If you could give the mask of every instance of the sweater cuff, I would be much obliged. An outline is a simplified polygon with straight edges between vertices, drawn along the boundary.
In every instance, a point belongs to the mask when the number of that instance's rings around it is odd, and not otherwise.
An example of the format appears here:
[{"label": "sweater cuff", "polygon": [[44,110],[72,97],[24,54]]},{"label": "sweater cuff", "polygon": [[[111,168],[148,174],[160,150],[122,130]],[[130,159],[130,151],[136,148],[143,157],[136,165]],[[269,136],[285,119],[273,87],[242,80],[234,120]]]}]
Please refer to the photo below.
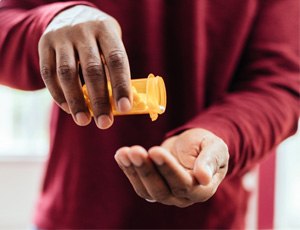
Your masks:
[{"label": "sweater cuff", "polygon": [[39,18],[37,20],[37,24],[39,28],[40,33],[39,34],[40,37],[44,31],[53,18],[62,11],[74,6],[79,5],[85,5],[97,8],[95,5],[89,2],[85,1],[71,1],[69,2],[58,2],[40,6],[34,9],[34,10],[39,16]]}]

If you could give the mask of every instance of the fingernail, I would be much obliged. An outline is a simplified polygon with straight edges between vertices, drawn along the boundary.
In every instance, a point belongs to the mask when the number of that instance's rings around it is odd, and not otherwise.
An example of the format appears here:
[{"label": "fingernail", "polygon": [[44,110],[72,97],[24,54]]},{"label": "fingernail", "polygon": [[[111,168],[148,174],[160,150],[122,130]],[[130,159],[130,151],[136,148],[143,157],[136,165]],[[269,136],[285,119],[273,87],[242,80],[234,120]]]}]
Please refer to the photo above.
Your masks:
[{"label": "fingernail", "polygon": [[85,113],[84,112],[80,112],[75,115],[76,122],[80,125],[84,125],[88,124],[90,120],[89,116]]},{"label": "fingernail", "polygon": [[112,124],[112,121],[110,117],[106,115],[100,115],[97,119],[97,126],[101,129],[105,129],[109,128]]},{"label": "fingernail", "polygon": [[151,157],[152,161],[155,161],[153,162],[157,165],[163,165],[164,162],[162,157],[158,156],[154,156],[156,157]]},{"label": "fingernail", "polygon": [[129,100],[127,99],[129,98],[123,97],[120,99],[119,99],[117,103],[118,109],[121,112],[128,112],[131,108],[131,104]]},{"label": "fingernail", "polygon": [[70,111],[67,103],[65,102],[60,105],[61,107],[66,113],[70,114]]},{"label": "fingernail", "polygon": [[131,159],[132,162],[135,166],[140,167],[143,163],[143,161],[141,157],[137,155],[135,157],[134,155]]}]

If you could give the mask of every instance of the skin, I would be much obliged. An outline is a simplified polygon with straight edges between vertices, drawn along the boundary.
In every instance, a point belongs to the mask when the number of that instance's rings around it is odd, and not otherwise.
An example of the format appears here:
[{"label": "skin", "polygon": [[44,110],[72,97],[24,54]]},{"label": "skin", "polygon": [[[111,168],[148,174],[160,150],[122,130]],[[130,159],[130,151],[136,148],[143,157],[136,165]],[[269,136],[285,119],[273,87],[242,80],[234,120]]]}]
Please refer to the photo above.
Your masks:
[{"label": "skin", "polygon": [[[131,109],[132,99],[132,93],[130,89],[130,71],[128,58],[121,37],[121,30],[117,21],[112,17],[99,10],[86,6],[75,6],[60,13],[50,23],[41,37],[38,48],[39,54],[41,75],[45,84],[56,103],[66,112],[71,114],[77,125],[84,126],[91,122],[91,117],[84,99],[79,76],[81,67],[82,73],[89,95],[96,125],[101,129],[108,129],[113,123],[113,117],[107,89],[107,78],[112,83],[113,98],[120,112],[126,112]],[[159,146],[155,146],[147,151],[142,146],[122,147],[115,153],[115,160],[128,178],[137,194],[148,201],[181,207],[186,207],[199,202],[203,202],[213,196],[226,174],[228,167],[229,155],[227,145],[218,137],[205,129],[189,129],[178,135],[168,138]]]},{"label": "skin", "polygon": [[164,141],[161,146],[156,146],[151,148],[147,151],[142,146],[122,147],[116,153],[115,158],[118,164],[129,180],[137,194],[141,197],[151,202],[156,201],[166,205],[174,205],[180,207],[186,207],[199,202],[204,202],[213,196],[222,180],[224,179],[228,168],[229,155],[227,146],[222,140],[212,133],[203,129],[196,128],[190,129],[176,136],[172,136]]},{"label": "skin", "polygon": [[99,10],[86,6],[76,6],[64,11],[55,17],[48,26],[41,38],[38,45],[41,75],[45,84],[56,103],[65,111],[71,114],[76,124],[83,126],[90,123],[91,117],[84,99],[79,78],[79,62],[81,67],[83,76],[90,98],[95,122],[100,129],[107,129],[112,125],[113,121],[107,87],[107,79],[110,78],[112,86],[114,100],[120,112],[126,112],[131,109],[132,97],[130,89],[130,71],[128,58],[121,37],[121,32],[120,27],[116,20],[112,17]]}]

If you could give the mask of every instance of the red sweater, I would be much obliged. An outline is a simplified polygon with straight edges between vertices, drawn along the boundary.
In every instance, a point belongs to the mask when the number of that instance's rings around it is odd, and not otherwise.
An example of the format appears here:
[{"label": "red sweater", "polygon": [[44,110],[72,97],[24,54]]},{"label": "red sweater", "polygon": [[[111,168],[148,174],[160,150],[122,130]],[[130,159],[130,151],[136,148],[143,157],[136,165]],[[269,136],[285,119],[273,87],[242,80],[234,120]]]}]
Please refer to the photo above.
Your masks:
[{"label": "red sweater", "polygon": [[[151,122],[148,116],[128,116],[116,117],[113,127],[105,131],[97,129],[93,123],[86,127],[78,127],[73,121],[71,117],[54,106],[51,124],[51,148],[43,185],[36,209],[35,224],[40,228],[215,228],[243,228],[248,196],[241,183],[243,175],[265,157],[272,148],[295,131],[299,113],[299,0],[228,0],[224,1],[210,0],[138,0],[94,0],[93,4],[117,19],[122,26],[124,43],[128,53],[133,78],[145,77],[150,71],[163,76],[166,83],[168,100],[166,113],[155,122]],[[115,152],[120,146],[139,144],[147,148],[161,143],[165,136],[191,127],[199,127],[207,129],[219,136],[227,143],[230,153],[230,165],[228,174],[216,193],[210,200],[184,209],[146,202],[137,196],[113,158]],[[43,89],[44,85],[39,73],[37,43],[46,26],[56,14],[67,7],[88,2],[65,1],[61,2],[37,0],[20,1],[16,0],[1,0],[0,6],[0,83],[13,87],[26,90]],[[38,114],[38,107],[32,114]]]}]

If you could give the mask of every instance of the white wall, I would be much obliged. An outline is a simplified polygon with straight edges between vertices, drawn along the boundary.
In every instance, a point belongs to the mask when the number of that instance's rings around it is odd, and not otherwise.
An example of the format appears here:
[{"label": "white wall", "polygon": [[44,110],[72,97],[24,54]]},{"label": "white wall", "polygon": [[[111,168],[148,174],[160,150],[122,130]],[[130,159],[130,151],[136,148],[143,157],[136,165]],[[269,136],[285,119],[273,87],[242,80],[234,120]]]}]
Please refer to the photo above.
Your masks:
[{"label": "white wall", "polygon": [[13,159],[1,157],[0,160],[0,230],[23,229],[29,229],[33,226],[31,222],[36,198],[39,190],[41,177],[43,172],[44,159],[35,157],[34,158],[26,157],[24,159],[18,158]]},{"label": "white wall", "polygon": [[[300,129],[299,129],[297,134],[291,137],[281,144],[279,148],[277,153],[276,176],[275,218],[275,228],[279,230],[294,229],[300,229],[300,169],[299,165],[300,161]],[[300,121],[298,126],[300,127]]]}]

